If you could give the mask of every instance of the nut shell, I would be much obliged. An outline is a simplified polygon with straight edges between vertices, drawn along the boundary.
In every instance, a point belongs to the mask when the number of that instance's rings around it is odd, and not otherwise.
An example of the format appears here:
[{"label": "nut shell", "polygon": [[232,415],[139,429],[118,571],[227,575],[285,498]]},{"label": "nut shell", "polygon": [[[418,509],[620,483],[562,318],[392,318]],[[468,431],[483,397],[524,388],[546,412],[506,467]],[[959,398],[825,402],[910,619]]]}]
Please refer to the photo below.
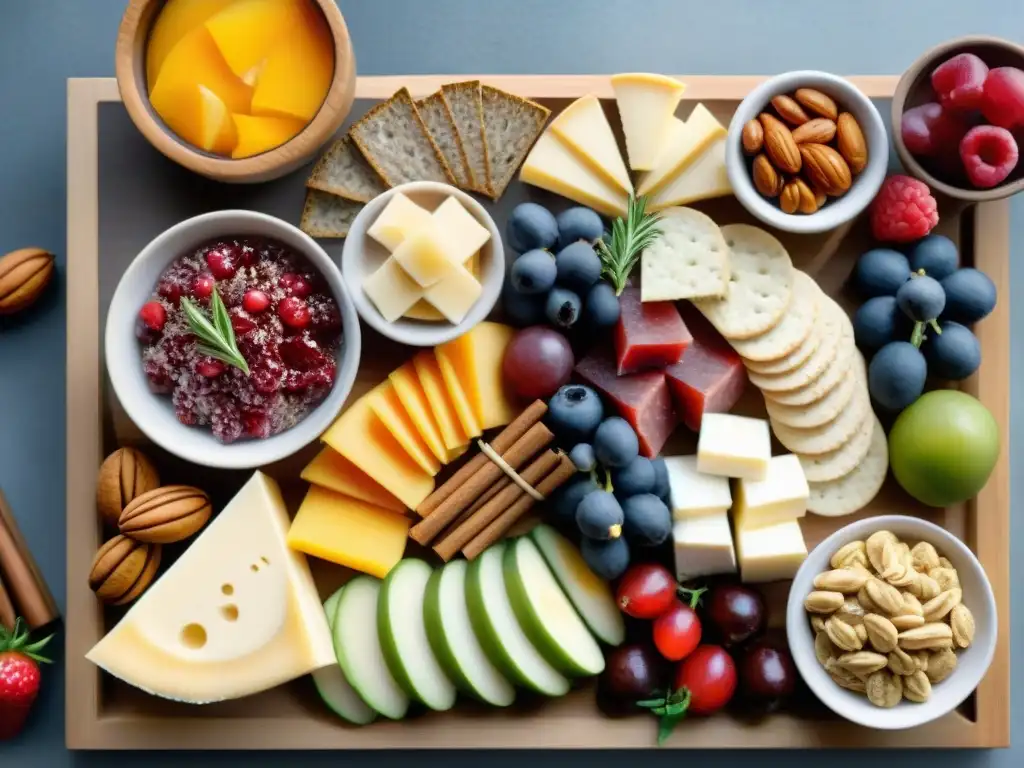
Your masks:
[{"label": "nut shell", "polygon": [[122,512],[119,522],[120,533],[142,542],[160,544],[174,543],[186,539],[199,531],[209,519],[212,513],[212,505],[206,493],[197,488],[179,485],[161,487],[137,497]]},{"label": "nut shell", "polygon": [[40,248],[24,248],[12,252],[0,258],[0,315],[11,315],[32,305],[41,295],[51,280],[54,272],[54,255]]},{"label": "nut shell", "polygon": [[758,117],[764,130],[764,146],[768,157],[777,170],[790,174],[795,174],[800,171],[802,163],[801,153],[788,127],[775,117],[767,113],[763,113]]},{"label": "nut shell", "polygon": [[152,582],[160,563],[162,551],[160,546],[134,541],[119,534],[103,544],[94,559],[89,573],[89,586],[103,602],[114,605],[124,605],[133,601],[141,595]]},{"label": "nut shell", "polygon": [[127,447],[117,450],[105,459],[100,469],[97,482],[97,507],[102,520],[107,524],[116,528],[124,508],[137,497],[158,487],[160,483],[158,473],[147,457],[135,448]]},{"label": "nut shell", "polygon": [[[830,196],[837,197],[848,191],[852,183],[851,169],[843,158],[836,150],[829,146],[821,144],[801,144],[798,150],[808,177],[816,187]],[[885,570],[876,566],[877,571]]]}]

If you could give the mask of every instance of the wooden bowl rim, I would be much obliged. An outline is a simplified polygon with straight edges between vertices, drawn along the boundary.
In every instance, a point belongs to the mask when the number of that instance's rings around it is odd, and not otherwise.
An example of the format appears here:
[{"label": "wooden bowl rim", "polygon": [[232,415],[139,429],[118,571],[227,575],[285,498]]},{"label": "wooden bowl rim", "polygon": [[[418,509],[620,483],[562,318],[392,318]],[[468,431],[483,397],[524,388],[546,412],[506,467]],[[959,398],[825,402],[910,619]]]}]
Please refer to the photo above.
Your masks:
[{"label": "wooden bowl rim", "polygon": [[[205,176],[229,180],[243,180],[249,177],[262,176],[277,168],[288,166],[318,150],[336,131],[347,115],[354,94],[355,72],[355,59],[349,32],[341,11],[333,0],[312,0],[324,14],[334,42],[334,71],[331,84],[318,111],[299,133],[287,142],[263,153],[246,158],[235,159],[208,154],[179,138],[155,114],[149,102],[147,89],[142,86],[136,65],[136,42],[140,34],[148,35],[149,29],[141,30],[142,20],[151,7],[164,4],[165,0],[129,0],[119,28],[115,56],[115,74],[122,100],[132,120],[150,143],[166,156],[184,167]],[[150,25],[156,17],[157,12],[147,20]],[[335,101],[343,108],[333,106]]]},{"label": "wooden bowl rim", "polygon": [[915,60],[903,74],[897,84],[891,104],[892,139],[905,170],[912,176],[921,180],[933,189],[951,198],[971,202],[987,202],[1006,198],[1024,190],[1024,177],[990,189],[970,189],[951,185],[937,178],[927,171],[906,147],[902,139],[901,124],[907,98],[924,71],[939,59],[954,55],[963,48],[980,45],[986,45],[1004,48],[1018,55],[1024,69],[1024,46],[999,37],[984,35],[968,35],[949,40],[931,48]]}]

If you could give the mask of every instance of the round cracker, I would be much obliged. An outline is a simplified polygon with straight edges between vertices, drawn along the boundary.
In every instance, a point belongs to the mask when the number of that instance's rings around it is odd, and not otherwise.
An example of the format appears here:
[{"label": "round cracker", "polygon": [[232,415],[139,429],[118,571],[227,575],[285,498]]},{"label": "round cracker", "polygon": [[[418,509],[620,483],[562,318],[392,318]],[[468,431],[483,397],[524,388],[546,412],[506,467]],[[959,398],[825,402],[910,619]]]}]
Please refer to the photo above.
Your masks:
[{"label": "round cracker", "polygon": [[758,336],[748,339],[736,339],[731,342],[736,352],[749,361],[760,362],[777,360],[785,357],[798,348],[810,334],[818,314],[820,290],[815,282],[802,271],[794,270],[793,296],[790,305],[778,324],[768,331]]},{"label": "round cracker", "polygon": [[746,224],[731,224],[721,227],[722,233],[729,247],[730,276],[725,299],[697,299],[693,303],[726,339],[747,339],[763,334],[778,324],[791,303],[794,272],[789,254],[781,243],[765,230]]},{"label": "round cracker", "polygon": [[822,311],[819,316],[816,326],[821,341],[813,354],[799,367],[789,372],[778,375],[767,375],[749,371],[748,376],[752,384],[767,392],[784,392],[805,387],[822,375],[829,364],[835,359],[843,333],[844,324],[850,325],[849,319],[840,307],[830,298],[823,295]]},{"label": "round cracker", "polygon": [[[769,375],[776,375],[790,372],[805,363],[817,349],[821,341],[821,337],[817,323],[811,327],[810,333],[798,347],[786,356],[777,360],[760,362],[749,360],[743,360],[749,371]],[[820,303],[817,318],[821,317]]]},{"label": "round cracker", "polygon": [[880,424],[876,423],[872,433],[869,448],[865,456],[851,472],[834,480],[823,482],[809,482],[810,494],[808,502],[808,511],[821,516],[835,517],[851,514],[864,508],[876,497],[885,480],[889,464],[886,435]]},{"label": "round cracker", "polygon": [[846,375],[839,384],[817,401],[802,406],[785,405],[774,400],[769,393],[765,395],[765,404],[768,415],[777,422],[795,428],[806,429],[823,425],[833,421],[849,403],[857,388],[866,386],[863,360],[857,352],[855,356],[851,375]]},{"label": "round cracker", "polygon": [[836,449],[843,445],[857,430],[870,410],[870,403],[866,389],[857,389],[850,403],[836,419],[824,425],[808,429],[798,429],[776,422],[771,423],[773,431],[778,440],[789,450],[800,455],[820,455]]},{"label": "round cracker", "polygon": [[641,254],[641,295],[643,301],[654,301],[718,297],[725,296],[729,275],[729,250],[720,228],[714,220],[702,212],[689,207],[670,207],[659,212],[660,219],[658,225],[661,234]]},{"label": "round cracker", "polygon": [[872,411],[867,416],[853,436],[837,449],[826,454],[798,456],[808,482],[816,482],[820,483],[835,480],[853,471],[864,458],[868,452],[874,432],[884,429]]},{"label": "round cracker", "polygon": [[847,324],[843,329],[835,357],[826,367],[822,374],[805,387],[787,391],[767,393],[779,404],[793,406],[806,406],[823,398],[834,389],[845,379],[853,375],[853,360],[858,355],[854,341],[852,325]]}]

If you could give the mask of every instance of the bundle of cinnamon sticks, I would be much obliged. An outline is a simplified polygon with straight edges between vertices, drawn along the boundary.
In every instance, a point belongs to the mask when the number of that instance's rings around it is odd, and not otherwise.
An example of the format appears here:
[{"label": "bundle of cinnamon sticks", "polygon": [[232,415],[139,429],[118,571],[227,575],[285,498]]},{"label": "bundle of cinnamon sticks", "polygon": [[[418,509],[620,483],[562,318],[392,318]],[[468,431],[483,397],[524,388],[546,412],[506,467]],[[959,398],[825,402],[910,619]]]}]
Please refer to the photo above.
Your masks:
[{"label": "bundle of cinnamon sticks", "polygon": [[49,624],[59,616],[56,604],[14,523],[13,515],[0,491],[0,624],[8,629],[13,628],[16,617],[21,616],[30,628],[35,629]]},{"label": "bundle of cinnamon sticks", "polygon": [[460,552],[468,559],[473,559],[498,540],[540,500],[546,497],[567,481],[577,471],[568,456],[549,448],[555,437],[541,421],[547,410],[545,402],[537,400],[527,408],[489,444],[490,451],[480,450],[445,483],[420,504],[416,511],[423,519],[410,529],[410,536],[423,546],[431,546],[437,555],[447,562]]}]

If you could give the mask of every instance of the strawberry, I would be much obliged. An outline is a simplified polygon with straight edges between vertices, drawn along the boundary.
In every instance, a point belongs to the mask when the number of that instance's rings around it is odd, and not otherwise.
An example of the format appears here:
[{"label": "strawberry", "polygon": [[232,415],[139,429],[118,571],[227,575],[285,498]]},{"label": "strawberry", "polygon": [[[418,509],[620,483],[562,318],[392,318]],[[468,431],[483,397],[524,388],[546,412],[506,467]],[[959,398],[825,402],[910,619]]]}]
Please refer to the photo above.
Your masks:
[{"label": "strawberry", "polygon": [[19,734],[24,726],[40,688],[40,663],[50,663],[39,653],[52,637],[30,644],[30,634],[19,618],[10,632],[0,626],[0,741],[10,739]]}]

